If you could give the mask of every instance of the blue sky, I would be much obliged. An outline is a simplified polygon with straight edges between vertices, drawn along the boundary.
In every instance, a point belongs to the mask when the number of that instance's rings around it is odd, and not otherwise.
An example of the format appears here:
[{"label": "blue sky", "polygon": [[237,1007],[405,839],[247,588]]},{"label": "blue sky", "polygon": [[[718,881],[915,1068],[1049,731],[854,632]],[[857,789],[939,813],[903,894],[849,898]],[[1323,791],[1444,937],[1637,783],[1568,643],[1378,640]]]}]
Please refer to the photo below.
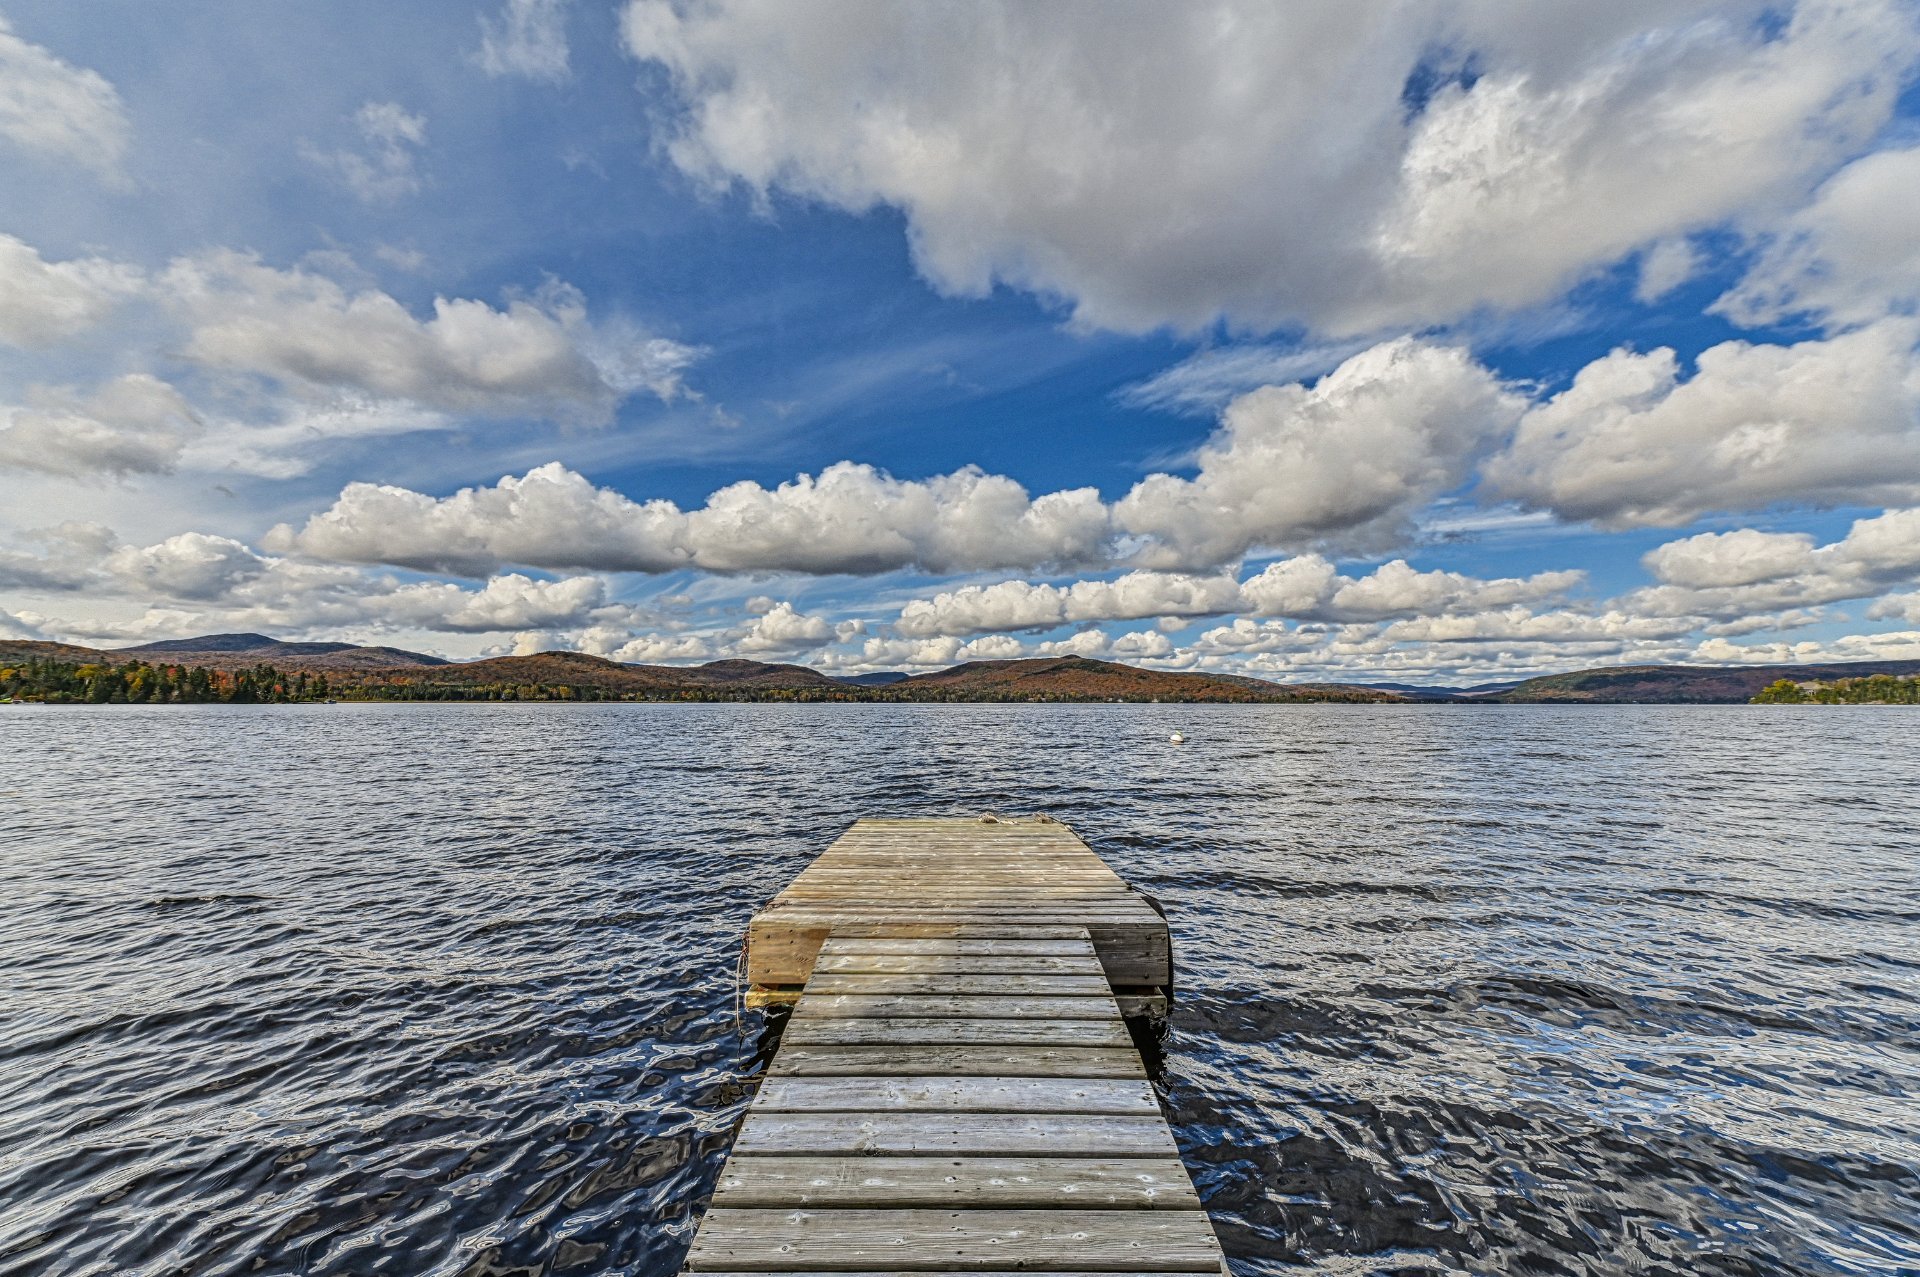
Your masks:
[{"label": "blue sky", "polygon": [[1920,657],[1920,209],[1920,17],[1909,3],[1624,3],[1578,14],[1470,0],[1424,6],[673,4],[545,0],[394,6],[0,4],[0,630],[105,646],[225,629],[391,643],[455,655],[571,647],[629,660],[781,659],[847,672],[1065,652],[1295,680],[1475,681],[1607,663]]}]

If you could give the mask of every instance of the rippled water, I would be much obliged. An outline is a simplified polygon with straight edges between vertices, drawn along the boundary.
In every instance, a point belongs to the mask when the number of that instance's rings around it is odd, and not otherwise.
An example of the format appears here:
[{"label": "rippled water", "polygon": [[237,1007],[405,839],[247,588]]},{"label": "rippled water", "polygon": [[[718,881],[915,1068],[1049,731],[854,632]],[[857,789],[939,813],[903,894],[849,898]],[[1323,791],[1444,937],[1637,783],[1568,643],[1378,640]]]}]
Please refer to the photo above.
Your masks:
[{"label": "rippled water", "polygon": [[1920,809],[1912,712],[1861,708],[406,706],[0,708],[0,1273],[673,1274],[752,1082],[758,1016],[735,1011],[735,957],[747,916],[857,814],[1047,810],[1066,820],[1172,915],[1182,988],[1166,1040],[1165,1101],[1236,1271],[1556,1273],[1920,1273]]}]

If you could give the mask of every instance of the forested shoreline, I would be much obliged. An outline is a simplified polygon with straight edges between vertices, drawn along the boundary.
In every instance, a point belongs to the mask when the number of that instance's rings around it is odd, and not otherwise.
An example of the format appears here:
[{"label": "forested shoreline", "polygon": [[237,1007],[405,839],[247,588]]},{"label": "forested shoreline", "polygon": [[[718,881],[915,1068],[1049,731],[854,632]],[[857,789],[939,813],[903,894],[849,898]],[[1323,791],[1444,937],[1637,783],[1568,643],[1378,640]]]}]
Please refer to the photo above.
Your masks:
[{"label": "forested shoreline", "polygon": [[1783,678],[1769,685],[1752,699],[1756,704],[1920,704],[1920,678],[1904,678],[1887,675],[1875,675],[1865,677],[1807,684]]},{"label": "forested shoreline", "polygon": [[0,666],[0,698],[25,702],[113,704],[216,703],[287,703],[325,701],[335,691],[325,672],[281,671],[268,663],[232,670],[133,661],[119,664],[29,660]]}]

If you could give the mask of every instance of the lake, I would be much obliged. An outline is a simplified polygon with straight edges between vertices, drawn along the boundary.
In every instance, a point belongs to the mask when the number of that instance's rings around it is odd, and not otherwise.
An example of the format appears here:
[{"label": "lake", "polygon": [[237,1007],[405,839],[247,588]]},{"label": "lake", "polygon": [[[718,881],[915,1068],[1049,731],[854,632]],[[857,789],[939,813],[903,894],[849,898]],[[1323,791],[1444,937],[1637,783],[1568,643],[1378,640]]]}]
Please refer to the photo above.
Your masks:
[{"label": "lake", "polygon": [[0,707],[0,1272],[30,1274],[674,1274],[758,1069],[761,1015],[738,1009],[735,966],[747,917],[857,816],[1045,811],[1065,821],[1171,915],[1179,983],[1160,1086],[1178,1138],[1237,1273],[1766,1273],[1920,1273],[1920,793],[1913,712],[1869,707],[311,705],[276,707]]}]

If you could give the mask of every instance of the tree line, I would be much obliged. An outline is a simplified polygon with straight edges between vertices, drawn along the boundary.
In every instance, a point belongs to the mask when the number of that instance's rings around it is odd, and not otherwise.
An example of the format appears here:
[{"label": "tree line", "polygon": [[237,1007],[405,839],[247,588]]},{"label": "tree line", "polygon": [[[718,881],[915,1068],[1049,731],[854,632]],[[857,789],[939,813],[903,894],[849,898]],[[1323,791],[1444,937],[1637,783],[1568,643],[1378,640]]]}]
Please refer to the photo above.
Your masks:
[{"label": "tree line", "polygon": [[1806,686],[1785,678],[1768,685],[1752,698],[1754,704],[1920,704],[1920,677],[1904,678],[1882,674]]},{"label": "tree line", "polygon": [[268,663],[233,671],[132,661],[122,664],[80,663],[39,659],[0,666],[0,696],[14,701],[104,704],[221,703],[292,703],[327,699],[333,690],[325,673],[283,672]]}]

